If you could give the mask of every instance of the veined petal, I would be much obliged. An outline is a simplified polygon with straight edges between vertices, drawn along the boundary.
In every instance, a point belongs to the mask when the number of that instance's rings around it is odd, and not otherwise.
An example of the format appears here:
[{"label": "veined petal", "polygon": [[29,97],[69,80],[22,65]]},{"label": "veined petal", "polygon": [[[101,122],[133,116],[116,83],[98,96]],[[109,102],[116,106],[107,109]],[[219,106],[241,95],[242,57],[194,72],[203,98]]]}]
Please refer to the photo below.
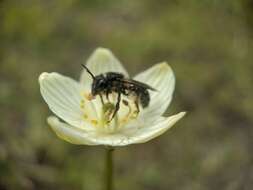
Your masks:
[{"label": "veined petal", "polygon": [[81,129],[67,124],[60,121],[57,117],[52,116],[48,118],[48,123],[54,131],[59,138],[73,144],[86,145],[97,145],[118,146],[122,146],[127,145],[127,139],[129,138],[124,135],[120,134],[110,134],[95,132],[88,132]]},{"label": "veined petal", "polygon": [[136,131],[130,130],[131,131],[126,131],[125,134],[128,135],[129,139],[129,144],[144,143],[162,134],[172,127],[173,125],[185,115],[185,112],[181,112],[177,114],[169,117],[161,117],[157,120],[156,124],[152,125],[148,125],[144,127],[140,128]]},{"label": "veined petal", "polygon": [[118,146],[123,146],[131,144],[144,143],[162,134],[172,127],[173,125],[185,115],[185,112],[182,112],[175,115],[166,118],[164,117],[160,117],[157,121],[157,122],[150,125],[143,126],[139,128],[138,129],[138,124],[137,126],[128,128],[125,130],[118,131],[117,133],[107,134],[98,134],[90,135],[89,137],[91,141],[95,141],[97,145]]},{"label": "veined petal", "polygon": [[97,145],[93,142],[89,141],[87,132],[79,128],[74,127],[62,122],[61,123],[57,117],[51,116],[52,117],[48,117],[48,123],[55,132],[58,137],[70,143],[75,144],[93,145]]},{"label": "veined petal", "polygon": [[[128,73],[120,62],[113,54],[109,49],[103,48],[97,48],[92,54],[87,61],[87,63],[86,65],[91,72],[96,76],[96,75],[101,74],[107,72],[118,72],[123,74],[128,77]],[[92,81],[92,79],[85,69],[82,72],[81,76],[80,81],[85,85],[86,89],[90,89]]]},{"label": "veined petal", "polygon": [[74,127],[59,121],[59,119],[53,116],[48,118],[48,122],[59,138],[64,140],[73,144],[94,145],[118,146],[123,146],[131,144],[143,143],[148,141],[160,135],[170,128],[180,119],[186,114],[182,112],[167,118],[160,118],[158,123],[154,125],[147,126],[139,129],[131,130],[127,130],[116,133],[101,133],[93,131],[94,132],[88,132],[83,130],[79,128]]},{"label": "veined petal", "polygon": [[128,144],[128,137],[124,135],[120,134],[110,134],[95,132],[88,132],[83,130],[79,128],[74,127],[60,121],[57,117],[52,116],[48,118],[48,123],[54,131],[59,138],[73,144],[86,145],[96,145],[117,146],[123,146]]},{"label": "veined petal", "polygon": [[144,116],[145,114],[145,118],[149,118],[150,120],[151,121],[156,118],[160,116],[165,112],[171,101],[175,85],[175,78],[172,70],[168,64],[164,62],[163,62],[152,67],[134,77],[135,80],[143,82],[151,86],[157,90],[158,91],[150,91],[151,99],[149,107],[145,109],[141,112],[140,117]]},{"label": "veined petal", "polygon": [[[88,127],[92,129],[92,127],[86,124],[82,117],[83,115],[83,111],[80,106],[82,89],[81,85],[72,79],[64,76],[57,73],[42,73],[39,78],[40,88],[41,94],[51,110],[58,116],[65,121],[70,124],[77,127],[81,128],[86,127],[88,130]],[[91,109],[86,110],[92,110],[90,113],[93,113],[96,118],[96,113],[95,109],[92,109],[92,106],[88,105],[86,106]]]}]

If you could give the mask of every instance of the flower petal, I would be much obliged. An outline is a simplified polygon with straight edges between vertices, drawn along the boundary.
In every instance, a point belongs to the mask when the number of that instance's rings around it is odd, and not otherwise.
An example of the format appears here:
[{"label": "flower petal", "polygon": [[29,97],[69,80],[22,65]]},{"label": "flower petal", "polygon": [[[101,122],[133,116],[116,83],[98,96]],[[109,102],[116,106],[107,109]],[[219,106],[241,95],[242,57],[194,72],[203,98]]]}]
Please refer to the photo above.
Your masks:
[{"label": "flower petal", "polygon": [[108,134],[104,133],[95,132],[88,132],[78,128],[71,126],[59,121],[59,119],[55,117],[49,117],[48,122],[52,128],[56,133],[58,137],[64,140],[73,144],[97,145],[116,146],[123,146],[131,144],[143,143],[148,141],[160,135],[170,128],[180,119],[185,115],[185,111],[167,118],[160,118],[158,123],[156,125],[152,125],[138,129],[121,131],[122,132]]},{"label": "flower petal", "polygon": [[99,134],[91,135],[90,138],[95,140],[92,141],[95,141],[97,145],[118,146],[123,146],[131,144],[144,143],[162,134],[170,128],[179,120],[185,115],[185,112],[182,112],[175,115],[165,118],[166,117],[161,117],[156,121],[158,122],[145,126],[139,127],[136,125],[132,127],[128,128],[127,128],[116,133],[110,134]]},{"label": "flower petal", "polygon": [[[92,54],[87,61],[87,63],[86,65],[88,68],[95,76],[102,73],[109,72],[118,72],[123,74],[128,77],[128,73],[120,62],[113,54],[109,49],[103,48],[97,48]],[[90,89],[92,81],[92,79],[85,69],[82,72],[81,76],[80,81],[85,85],[86,89]]]},{"label": "flower petal", "polygon": [[74,127],[60,121],[57,117],[52,116],[48,118],[48,122],[51,127],[59,138],[73,144],[86,145],[100,145],[117,146],[121,146],[126,145],[128,144],[124,144],[124,143],[127,138],[126,136],[119,134],[110,134],[95,132],[88,132],[83,130],[79,128]]},{"label": "flower petal", "polygon": [[53,116],[52,116],[47,119],[48,123],[55,132],[58,137],[70,143],[75,144],[93,145],[97,145],[87,139],[88,133],[83,130],[82,130],[79,128],[74,127],[62,122],[60,122],[58,118]]},{"label": "flower petal", "polygon": [[136,131],[131,130],[128,132],[129,131],[124,132],[129,136],[129,144],[144,143],[162,134],[172,127],[173,125],[185,115],[185,112],[181,112],[177,114],[169,117],[160,117],[156,123],[155,125],[151,125],[144,127],[140,128]]},{"label": "flower petal", "polygon": [[145,114],[145,118],[150,118],[148,119],[152,120],[160,116],[165,112],[171,101],[175,85],[175,78],[172,70],[169,65],[165,62],[156,65],[137,75],[137,76],[133,78],[138,81],[143,82],[151,86],[157,90],[158,91],[150,91],[151,99],[149,107],[143,110],[140,115],[144,116]]},{"label": "flower petal", "polygon": [[[40,88],[41,94],[51,110],[58,116],[65,121],[70,124],[77,127],[81,128],[85,127],[88,129],[87,123],[82,119],[83,111],[80,106],[82,89],[81,85],[72,79],[64,76],[57,73],[42,73],[39,78]],[[86,109],[87,109],[91,115],[93,113],[95,118],[96,113],[94,108],[88,104]],[[90,126],[89,129],[93,129]]]},{"label": "flower petal", "polygon": [[97,145],[118,146],[123,146],[131,144],[144,143],[162,134],[170,128],[179,120],[185,115],[185,112],[182,112],[175,115],[168,117],[169,118],[161,117],[159,118],[156,124],[145,126],[138,128],[138,126],[133,127],[129,128],[126,128],[126,130],[119,131],[118,133],[108,134],[95,134],[94,136],[90,135],[90,139],[95,139],[92,141],[95,141]]}]

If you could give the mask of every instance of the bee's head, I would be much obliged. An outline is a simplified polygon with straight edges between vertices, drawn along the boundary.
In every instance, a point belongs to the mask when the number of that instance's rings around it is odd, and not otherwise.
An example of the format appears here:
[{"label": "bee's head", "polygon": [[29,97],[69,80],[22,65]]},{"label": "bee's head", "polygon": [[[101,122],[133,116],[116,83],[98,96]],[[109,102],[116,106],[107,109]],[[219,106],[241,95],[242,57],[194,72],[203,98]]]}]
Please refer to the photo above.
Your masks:
[{"label": "bee's head", "polygon": [[105,76],[101,74],[102,75],[95,76],[95,78],[93,80],[91,92],[93,96],[95,96],[104,91],[105,89],[106,91],[107,86],[107,82]]},{"label": "bee's head", "polygon": [[92,84],[91,91],[92,96],[95,96],[105,91],[107,87],[107,81],[106,77],[102,74],[96,76],[94,75],[93,74],[86,66],[82,64],[82,65],[87,72],[89,73],[93,80]]}]

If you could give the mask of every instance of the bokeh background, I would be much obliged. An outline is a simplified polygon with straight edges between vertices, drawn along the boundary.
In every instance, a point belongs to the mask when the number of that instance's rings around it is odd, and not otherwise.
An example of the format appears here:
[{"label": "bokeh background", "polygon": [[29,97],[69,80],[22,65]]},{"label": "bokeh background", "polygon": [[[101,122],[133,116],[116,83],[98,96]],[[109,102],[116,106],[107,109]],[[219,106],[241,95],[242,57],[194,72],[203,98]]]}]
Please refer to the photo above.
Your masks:
[{"label": "bokeh background", "polygon": [[253,188],[253,114],[253,51],[253,2],[249,0],[147,0],[140,1],[126,0],[92,0],[0,0],[0,7],[0,190],[48,190],[53,189],[70,190],[99,190],[103,188],[104,157],[104,148],[72,145],[58,139],[46,123],[46,117],[51,114],[39,92],[38,77],[40,73],[46,71],[50,72],[55,71],[78,79],[81,71],[81,66],[96,47],[100,46],[110,48],[130,72],[132,76],[160,61],[167,61],[176,73],[177,83],[173,101],[167,113],[168,115],[184,110],[188,111],[187,116],[172,129],[160,137],[146,144],[134,145],[117,149],[115,153],[115,189],[128,190],[165,190],[169,189],[186,190],[211,190],[215,189],[230,190],[249,190]]}]

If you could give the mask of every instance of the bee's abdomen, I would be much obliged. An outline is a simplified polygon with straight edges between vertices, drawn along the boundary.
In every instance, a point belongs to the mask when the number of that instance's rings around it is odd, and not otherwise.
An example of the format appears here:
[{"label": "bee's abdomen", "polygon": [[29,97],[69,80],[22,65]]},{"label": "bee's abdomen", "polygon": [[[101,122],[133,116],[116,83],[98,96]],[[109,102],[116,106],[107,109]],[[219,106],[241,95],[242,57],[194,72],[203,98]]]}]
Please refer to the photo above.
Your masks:
[{"label": "bee's abdomen", "polygon": [[150,95],[148,91],[149,90],[145,90],[141,92],[139,98],[140,98],[140,102],[142,107],[145,108],[149,105],[150,99]]}]

